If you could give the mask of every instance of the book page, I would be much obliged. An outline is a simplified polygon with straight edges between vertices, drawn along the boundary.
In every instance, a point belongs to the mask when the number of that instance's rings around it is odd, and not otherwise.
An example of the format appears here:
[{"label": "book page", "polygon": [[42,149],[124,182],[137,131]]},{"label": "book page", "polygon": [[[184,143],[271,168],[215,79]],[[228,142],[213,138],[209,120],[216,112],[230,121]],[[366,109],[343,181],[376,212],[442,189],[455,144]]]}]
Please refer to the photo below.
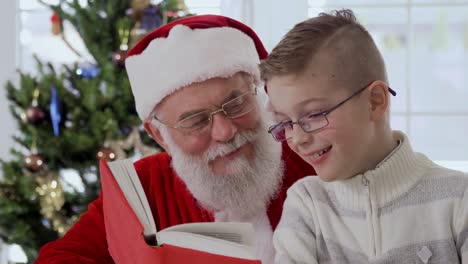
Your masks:
[{"label": "book page", "polygon": [[179,225],[167,228],[162,231],[172,231],[185,232],[202,235],[245,245],[253,247],[254,245],[254,232],[252,224],[248,223],[230,222],[214,222],[210,223],[192,223]]},{"label": "book page", "polygon": [[130,160],[121,160],[107,163],[115,179],[128,202],[137,216],[144,229],[144,236],[156,234],[157,245],[169,244],[175,246],[192,249],[225,256],[256,260],[255,251],[253,226],[249,223],[219,222],[195,223],[183,224],[170,227],[158,232],[145,193],[133,164]]},{"label": "book page", "polygon": [[158,240],[162,245],[167,244],[185,248],[188,248],[205,252],[232,257],[247,259],[256,261],[255,250],[253,246],[246,245],[211,237],[192,233],[166,230],[158,232]]},{"label": "book page", "polygon": [[130,205],[139,219],[144,228],[144,235],[156,234],[157,231],[153,216],[143,188],[140,183],[139,178],[131,160],[126,159],[107,163],[113,175],[120,187]]}]

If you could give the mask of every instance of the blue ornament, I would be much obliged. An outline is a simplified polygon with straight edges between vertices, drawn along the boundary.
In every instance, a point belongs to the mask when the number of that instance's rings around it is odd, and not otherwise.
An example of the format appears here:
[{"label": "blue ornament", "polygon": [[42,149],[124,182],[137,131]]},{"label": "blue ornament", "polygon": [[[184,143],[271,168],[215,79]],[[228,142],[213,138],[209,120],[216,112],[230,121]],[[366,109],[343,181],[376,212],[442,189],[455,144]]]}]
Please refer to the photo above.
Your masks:
[{"label": "blue ornament", "polygon": [[80,65],[79,66],[76,70],[76,74],[81,77],[85,79],[92,79],[96,77],[100,72],[100,70],[97,66],[97,65],[90,63],[84,63]]},{"label": "blue ornament", "polygon": [[46,227],[47,228],[51,228],[51,224],[49,220],[45,218],[41,218],[41,221],[42,225]]},{"label": "blue ornament", "polygon": [[58,98],[57,91],[56,87],[52,87],[51,92],[50,112],[51,119],[53,127],[54,135],[57,136],[59,135],[59,124],[61,120],[61,116]]},{"label": "blue ornament", "polygon": [[121,133],[119,134],[127,135],[125,136],[129,135],[132,130],[132,127],[130,126],[123,126],[124,127],[121,127],[119,132]]}]

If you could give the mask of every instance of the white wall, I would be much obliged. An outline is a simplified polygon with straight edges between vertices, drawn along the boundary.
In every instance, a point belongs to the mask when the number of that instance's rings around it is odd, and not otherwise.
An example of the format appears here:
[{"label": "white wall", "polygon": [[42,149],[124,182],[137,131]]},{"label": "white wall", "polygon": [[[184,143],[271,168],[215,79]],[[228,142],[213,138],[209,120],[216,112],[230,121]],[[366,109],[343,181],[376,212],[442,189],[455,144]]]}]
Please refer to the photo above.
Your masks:
[{"label": "white wall", "polygon": [[8,262],[8,253],[7,255],[8,250],[8,246],[3,243],[4,242],[0,240],[0,264],[7,264]]},{"label": "white wall", "polygon": [[291,29],[295,24],[307,18],[308,16],[308,4],[307,0],[296,0],[292,1],[276,0],[221,0],[220,2],[221,14],[227,16],[234,18],[250,26],[258,35],[269,52],[275,46],[285,33]]},{"label": "white wall", "polygon": [[14,129],[14,122],[9,110],[9,103],[6,97],[6,92],[5,85],[6,81],[12,79],[15,75],[15,69],[17,64],[17,60],[16,56],[17,52],[17,20],[17,1],[7,0],[9,1],[0,1],[0,31],[2,35],[0,43],[0,121],[0,159],[10,159],[9,150],[13,144],[12,136]]},{"label": "white wall", "polygon": [[[0,1],[0,31],[2,35],[0,43],[0,127],[0,159],[10,159],[9,150],[13,144],[12,136],[14,129],[14,121],[10,114],[8,105],[9,105],[6,95],[5,82],[8,80],[13,78],[17,62],[16,58],[17,28],[17,8],[16,10],[17,1],[7,0],[9,1]],[[0,264],[6,264],[8,255],[8,247],[0,240]],[[0,177],[2,177],[1,170],[0,171]]]},{"label": "white wall", "polygon": [[296,0],[292,1],[276,0],[255,0],[253,8],[254,9],[253,16],[253,24],[251,25],[265,45],[269,52],[291,28],[296,24],[306,19],[308,14],[308,4],[307,0]]}]

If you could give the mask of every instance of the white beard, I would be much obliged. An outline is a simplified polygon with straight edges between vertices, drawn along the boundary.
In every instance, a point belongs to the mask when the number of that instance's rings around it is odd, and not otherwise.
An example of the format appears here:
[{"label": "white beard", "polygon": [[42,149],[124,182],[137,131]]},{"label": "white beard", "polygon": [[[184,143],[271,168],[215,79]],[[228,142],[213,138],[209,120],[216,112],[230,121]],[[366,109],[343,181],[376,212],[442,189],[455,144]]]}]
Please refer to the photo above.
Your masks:
[{"label": "white beard", "polygon": [[[281,158],[281,144],[273,140],[271,136],[267,134],[266,114],[262,113],[258,128],[248,131],[244,131],[237,133],[232,141],[227,143],[220,143],[212,146],[206,151],[199,155],[187,155],[174,143],[166,128],[161,127],[160,131],[171,153],[173,166],[178,175],[185,183],[188,189],[205,209],[215,212],[221,211],[233,218],[241,221],[249,218],[259,213],[259,210],[265,210],[271,200],[277,193],[282,182],[284,167]],[[240,155],[226,164],[226,175],[215,175],[209,165],[209,161],[234,151],[246,143],[250,143],[254,150],[254,160],[249,160],[244,156]]]}]

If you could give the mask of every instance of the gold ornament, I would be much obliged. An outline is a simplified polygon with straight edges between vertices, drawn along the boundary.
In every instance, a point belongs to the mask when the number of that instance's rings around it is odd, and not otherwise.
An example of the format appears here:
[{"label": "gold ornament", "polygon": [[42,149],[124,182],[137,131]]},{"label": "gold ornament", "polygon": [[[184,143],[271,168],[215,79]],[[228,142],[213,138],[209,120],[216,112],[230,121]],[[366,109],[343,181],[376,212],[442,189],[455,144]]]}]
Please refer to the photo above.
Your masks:
[{"label": "gold ornament", "polygon": [[131,3],[132,15],[135,20],[138,21],[141,19],[143,12],[143,11],[146,7],[150,5],[150,0],[132,0]]},{"label": "gold ornament", "polygon": [[51,15],[52,31],[53,35],[60,35],[60,34],[62,31],[60,18],[58,14],[54,12],[52,16]]},{"label": "gold ornament", "polygon": [[141,140],[138,128],[134,127],[129,135],[126,139],[122,140],[114,140],[110,141],[110,140],[105,143],[105,146],[107,146],[113,150],[116,156],[117,160],[126,158],[126,150],[135,149],[133,150],[137,151],[144,157],[160,152],[158,149],[145,145]]},{"label": "gold ornament", "polygon": [[[61,209],[65,202],[65,197],[63,189],[59,181],[58,177],[56,173],[48,172],[42,177],[36,177],[38,187],[36,187],[36,191],[39,196],[40,210],[41,214],[51,222],[54,230],[58,232],[61,237],[69,228],[70,228],[71,224],[64,215]],[[74,218],[72,222],[77,219]]]},{"label": "gold ornament", "polygon": [[177,4],[176,7],[178,11],[181,11],[188,12],[188,8],[185,3],[185,0],[176,0]]},{"label": "gold ornament", "polygon": [[130,32],[129,45],[129,47],[134,47],[148,32],[145,30],[141,28],[141,22],[137,21],[136,21],[133,27]]}]

